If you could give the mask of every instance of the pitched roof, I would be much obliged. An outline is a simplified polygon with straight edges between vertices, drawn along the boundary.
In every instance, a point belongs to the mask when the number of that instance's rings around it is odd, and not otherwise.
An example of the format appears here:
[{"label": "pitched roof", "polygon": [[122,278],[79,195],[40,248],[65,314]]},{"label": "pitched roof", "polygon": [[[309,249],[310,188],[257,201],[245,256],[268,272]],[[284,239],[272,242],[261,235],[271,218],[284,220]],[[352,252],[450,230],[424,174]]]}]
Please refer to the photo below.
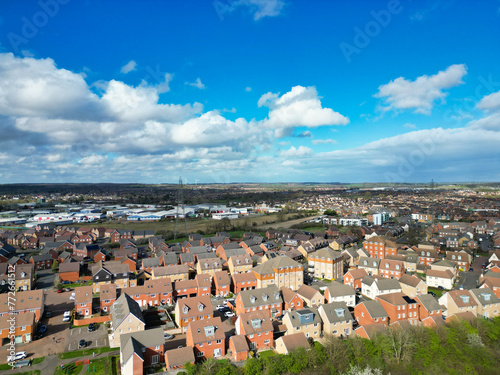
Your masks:
[{"label": "pitched roof", "polygon": [[354,288],[348,285],[342,284],[336,281],[334,281],[328,285],[327,288],[330,294],[330,296],[335,297],[337,297],[355,295],[355,291]]},{"label": "pitched roof", "polygon": [[317,309],[318,308],[308,307],[309,308],[298,310],[293,310],[285,313],[290,316],[290,320],[293,327],[298,327],[318,323],[320,324],[322,321]]},{"label": "pitched roof", "polygon": [[179,318],[182,319],[188,318],[196,316],[208,315],[213,314],[213,308],[211,302],[210,296],[196,296],[186,298],[178,299],[176,303],[179,307],[178,311],[180,315]]},{"label": "pitched roof", "polygon": [[281,304],[283,301],[278,289],[275,285],[264,288],[249,290],[244,290],[239,293],[237,298],[241,298],[244,307],[247,308],[263,305],[268,305],[271,303],[277,303]]},{"label": "pitched roof", "polygon": [[442,308],[435,297],[429,294],[423,294],[414,298],[421,303],[427,311],[433,311],[442,310]]},{"label": "pitched roof", "polygon": [[300,333],[296,333],[283,336],[277,339],[277,341],[281,339],[286,348],[288,352],[292,351],[300,347],[305,348],[309,348],[310,346],[308,341],[304,333],[302,332],[298,332]]},{"label": "pitched roof", "polygon": [[259,311],[249,312],[238,315],[238,322],[235,324],[241,324],[243,331],[246,335],[262,332],[273,331],[273,327],[271,319],[269,310],[261,310]]},{"label": "pitched roof", "polygon": [[179,366],[183,365],[187,362],[191,363],[195,361],[194,351],[192,347],[181,347],[175,349],[169,350],[165,352],[166,359],[166,363],[170,366]]},{"label": "pitched roof", "polygon": [[186,336],[191,336],[194,344],[217,340],[221,340],[225,338],[225,335],[220,316],[208,319],[192,321],[189,323]]},{"label": "pitched roof", "polygon": [[287,257],[276,257],[261,264],[251,269],[255,272],[261,275],[268,274],[274,274],[275,270],[291,268],[298,268],[296,267],[304,268],[299,263]]},{"label": "pitched roof", "polygon": [[354,319],[353,318],[345,302],[332,302],[330,303],[319,306],[318,310],[325,314],[321,317],[325,316],[329,323],[349,321]]},{"label": "pitched roof", "polygon": [[365,308],[372,318],[379,318],[388,317],[387,313],[380,302],[375,300],[371,301],[365,301],[360,304],[364,304]]},{"label": "pitched roof", "polygon": [[234,335],[230,337],[230,342],[232,340],[235,353],[248,352],[249,350],[248,344],[245,335],[241,334],[242,335]]},{"label": "pitched roof", "polygon": [[131,314],[138,318],[141,322],[145,323],[141,310],[137,302],[133,300],[130,296],[123,292],[120,297],[114,302],[111,308],[112,324],[113,329],[116,330],[117,328],[126,317]]},{"label": "pitched roof", "polygon": [[400,278],[399,281],[400,283],[413,287],[417,287],[423,280],[419,277],[414,275],[410,275],[403,273]]}]

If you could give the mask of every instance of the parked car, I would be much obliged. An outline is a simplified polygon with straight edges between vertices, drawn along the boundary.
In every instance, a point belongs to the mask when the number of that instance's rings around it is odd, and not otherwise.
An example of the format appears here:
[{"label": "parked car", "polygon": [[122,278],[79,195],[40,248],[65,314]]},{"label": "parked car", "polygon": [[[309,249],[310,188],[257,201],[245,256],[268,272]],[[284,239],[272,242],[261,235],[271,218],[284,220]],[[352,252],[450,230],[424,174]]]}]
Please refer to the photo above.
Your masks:
[{"label": "parked car", "polygon": [[65,312],[64,313],[63,318],[63,322],[69,322],[71,319],[71,311],[67,311]]},{"label": "parked car", "polygon": [[60,284],[65,285],[71,284],[71,282],[67,280],[63,280],[65,281],[61,281],[63,282]]},{"label": "parked car", "polygon": [[92,332],[96,330],[96,327],[94,323],[90,323],[88,327],[88,332]]},{"label": "parked car", "polygon": [[168,334],[164,333],[164,339],[166,340],[170,340],[174,338],[174,335],[170,334]]},{"label": "parked car", "polygon": [[79,343],[78,347],[81,348],[86,347],[86,343],[84,339],[81,339],[79,342]]},{"label": "parked car", "polygon": [[69,297],[70,301],[74,301],[75,299],[75,292],[73,292],[70,297],[70,299]]},{"label": "parked car", "polygon": [[62,293],[63,291],[63,289],[62,288],[58,288],[57,291],[57,293]]},{"label": "parked car", "polygon": [[15,353],[15,355],[7,357],[7,361],[10,362],[18,361],[19,360],[23,359],[27,357],[27,354],[24,350],[23,352],[19,352]]},{"label": "parked car", "polygon": [[44,336],[44,334],[40,332],[39,332],[37,333],[36,333],[34,337],[36,340],[39,339],[43,338]]},{"label": "parked car", "polygon": [[65,288],[66,293],[67,292],[70,292],[71,290],[71,288]]},{"label": "parked car", "polygon": [[474,271],[472,267],[470,269],[469,267],[469,272],[473,272]]},{"label": "parked car", "polygon": [[430,291],[427,293],[435,297],[436,297],[436,294],[434,292]]},{"label": "parked car", "polygon": [[50,311],[46,311],[45,313],[45,317],[50,318],[51,316],[51,312]]},{"label": "parked car", "polygon": [[440,285],[438,287],[439,289],[444,290],[444,287]]},{"label": "parked car", "polygon": [[47,331],[47,326],[45,325],[43,325],[39,328],[39,332],[44,333]]},{"label": "parked car", "polygon": [[218,305],[215,307],[219,310],[221,310],[225,308],[227,307],[224,305]]},{"label": "parked car", "polygon": [[234,317],[235,315],[233,312],[229,311],[228,311],[224,313],[224,316],[228,318],[230,317]]}]

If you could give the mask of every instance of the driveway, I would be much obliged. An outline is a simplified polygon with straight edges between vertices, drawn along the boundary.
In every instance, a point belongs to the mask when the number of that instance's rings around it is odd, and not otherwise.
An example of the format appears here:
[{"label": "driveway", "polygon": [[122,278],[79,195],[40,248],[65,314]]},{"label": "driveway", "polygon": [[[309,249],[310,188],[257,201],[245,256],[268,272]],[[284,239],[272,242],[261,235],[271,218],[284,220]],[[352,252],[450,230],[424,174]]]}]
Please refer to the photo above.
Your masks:
[{"label": "driveway", "polygon": [[87,344],[86,349],[91,348],[104,347],[109,345],[107,329],[106,325],[100,324],[95,325],[96,330],[92,332],[88,332],[88,326],[74,328],[69,330],[66,341],[66,351],[71,351],[78,350],[79,341],[83,339]]},{"label": "driveway", "polygon": [[53,288],[54,286],[54,282],[56,274],[51,271],[53,270],[49,269],[44,269],[46,270],[40,270],[36,272],[37,276],[36,285],[38,290],[39,289],[46,289]]},{"label": "driveway", "polygon": [[468,290],[477,288],[478,286],[479,275],[475,273],[471,272],[464,271],[460,271],[459,273],[460,277],[459,281],[456,284],[454,289],[460,289],[460,287],[464,287],[462,288]]}]

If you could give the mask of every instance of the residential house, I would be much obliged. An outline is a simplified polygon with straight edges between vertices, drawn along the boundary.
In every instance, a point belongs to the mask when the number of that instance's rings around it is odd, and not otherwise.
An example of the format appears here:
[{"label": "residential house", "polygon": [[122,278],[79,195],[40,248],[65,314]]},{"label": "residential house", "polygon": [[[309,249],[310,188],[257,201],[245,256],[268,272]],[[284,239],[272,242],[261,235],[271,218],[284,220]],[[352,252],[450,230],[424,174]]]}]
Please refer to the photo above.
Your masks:
[{"label": "residential house", "polygon": [[426,283],[428,287],[442,288],[444,289],[451,290],[455,282],[455,275],[448,269],[444,270],[437,270],[431,269],[427,270],[426,277]]},{"label": "residential house", "polygon": [[59,264],[59,276],[61,281],[68,281],[72,283],[74,283],[78,281],[80,277],[80,263],[78,262],[71,262],[70,261]]},{"label": "residential house", "polygon": [[499,316],[500,304],[500,300],[493,292],[490,288],[478,288],[470,290],[470,294],[477,304],[477,316],[482,317],[488,319],[492,319]]},{"label": "residential house", "polygon": [[248,273],[234,274],[232,276],[233,294],[237,294],[243,290],[251,290],[257,288],[257,278],[253,272],[246,272]]},{"label": "residential house", "polygon": [[318,311],[323,323],[323,333],[329,335],[336,337],[348,337],[353,331],[353,318],[346,303],[344,302],[333,302],[319,306]]},{"label": "residential house", "polygon": [[382,323],[388,327],[388,322],[389,316],[388,314],[379,300],[375,300],[373,301],[363,301],[354,307],[354,314],[357,321],[362,326],[375,323]]},{"label": "residential house", "polygon": [[217,358],[225,355],[225,336],[224,331],[220,317],[210,318],[190,322],[186,334],[186,346],[194,348],[194,351],[196,360],[205,360],[208,358]]},{"label": "residential house", "polygon": [[94,258],[96,254],[100,251],[100,248],[98,244],[79,243],[75,243],[73,249],[73,255],[78,256],[80,256],[84,258]]},{"label": "residential house", "polygon": [[[435,297],[429,294],[422,294],[415,297],[415,299],[419,305],[419,317],[422,322],[429,317],[433,317],[437,319],[442,319],[443,309],[441,305],[440,305]],[[433,325],[433,322],[429,321],[428,325]]]},{"label": "residential house", "polygon": [[53,261],[52,257],[49,253],[42,255],[35,255],[31,256],[29,262],[33,264],[34,264],[35,270],[39,270],[51,268]]},{"label": "residential house", "polygon": [[75,310],[78,315],[85,317],[90,317],[92,314],[93,289],[92,286],[84,286],[80,287],[76,287],[75,290],[75,301],[74,299]]},{"label": "residential house", "polygon": [[418,302],[401,292],[397,293],[393,293],[381,295],[377,296],[376,300],[380,302],[387,313],[389,317],[389,322],[391,323],[397,321],[404,320],[408,320],[411,325],[417,325],[419,321]]},{"label": "residential house", "polygon": [[431,269],[434,270],[443,271],[450,270],[456,277],[458,274],[458,268],[457,264],[444,259],[435,262],[431,264]]},{"label": "residential house", "polygon": [[38,323],[42,317],[44,312],[44,291],[40,289],[40,290],[17,291],[15,296],[15,300],[12,300],[12,296],[7,293],[0,294],[0,317],[5,316],[16,315],[28,313],[35,313],[35,322]]},{"label": "residential house", "polygon": [[400,285],[403,293],[411,298],[415,298],[415,297],[423,294],[427,294],[427,284],[419,277],[415,275],[402,274],[399,280]]},{"label": "residential house", "polygon": [[249,346],[250,350],[258,350],[272,348],[274,343],[273,338],[273,327],[269,310],[262,310],[260,311],[254,311],[241,314],[238,317],[235,324],[237,335],[245,335]]},{"label": "residential house", "polygon": [[343,277],[344,272],[344,258],[341,252],[325,247],[308,254],[308,272],[318,278],[333,280]]},{"label": "residential house", "polygon": [[[165,351],[165,347],[164,333],[162,328],[158,327],[142,331],[124,334],[120,335],[120,355],[121,373],[133,375],[142,374],[144,368],[164,363],[165,359],[164,355]],[[139,370],[138,366],[141,362],[143,367]],[[138,361],[139,358],[143,361]]]},{"label": "residential house", "polygon": [[356,289],[360,289],[361,291],[361,287],[362,279],[367,276],[368,276],[368,274],[366,270],[362,268],[358,268],[360,269],[355,269],[349,270],[344,274],[343,279],[345,285],[349,285],[354,288]]},{"label": "residential house", "polygon": [[101,285],[100,288],[100,308],[103,313],[109,313],[111,307],[116,300],[117,296],[117,289],[115,284],[107,284],[105,285]]},{"label": "residential house", "polygon": [[129,281],[129,268],[127,264],[123,264],[118,261],[110,261],[104,262],[100,261],[102,262],[95,263],[92,268],[92,278],[93,284],[92,284],[94,293],[99,293],[101,285],[104,285],[114,283],[119,289],[129,287],[131,283]]},{"label": "residential house", "polygon": [[478,308],[478,304],[471,294],[470,290],[452,290],[442,295],[438,300],[439,304],[446,308],[445,315],[448,317],[456,313],[470,312],[477,316]]},{"label": "residential house", "polygon": [[318,291],[320,290],[315,289],[310,286],[304,284],[296,291],[299,296],[304,302],[304,307],[316,307],[324,303],[324,299],[323,295]]},{"label": "residential house", "polygon": [[470,263],[471,261],[468,254],[464,252],[464,253],[456,251],[447,251],[446,256],[446,260],[456,264],[457,265],[459,270],[467,271],[470,267]]},{"label": "residential house", "polygon": [[247,272],[251,270],[253,266],[253,262],[251,258],[248,254],[245,253],[244,255],[234,255],[230,257],[229,258],[227,263],[228,265],[229,273],[232,275],[236,273],[242,273]]},{"label": "residential house", "polygon": [[221,271],[222,271],[222,263],[220,259],[216,257],[214,258],[200,259],[196,265],[196,270],[197,274],[207,274],[212,278],[215,273]]},{"label": "residential house", "polygon": [[191,297],[178,299],[175,306],[175,319],[177,326],[182,330],[180,331],[185,332],[189,324],[192,322],[200,320],[206,320],[213,317],[213,310],[210,298],[210,296],[198,296],[196,297]]},{"label": "residential house", "polygon": [[228,273],[224,270],[225,271],[219,271],[215,273],[213,279],[213,283],[214,295],[217,296],[227,297],[230,294],[231,280]]},{"label": "residential house", "polygon": [[0,316],[0,342],[4,343],[10,342],[13,337],[13,343],[17,344],[28,343],[32,341],[36,332],[35,315],[36,314],[30,312],[17,315],[14,318],[8,315]]},{"label": "residential house", "polygon": [[270,310],[272,317],[278,316],[282,314],[283,301],[278,289],[275,285],[273,285],[268,287],[251,290],[244,290],[239,293],[235,300],[236,312],[239,316],[241,313],[263,310]]},{"label": "residential house", "polygon": [[361,256],[359,262],[358,268],[363,269],[367,272],[369,276],[379,275],[379,268],[381,260],[377,258],[374,258]]},{"label": "residential house", "polygon": [[234,361],[245,361],[248,357],[249,353],[249,349],[246,336],[242,334],[240,335],[234,335],[229,338],[229,350],[231,353]]},{"label": "residential house", "polygon": [[376,336],[378,334],[386,331],[388,326],[387,323],[383,322],[378,322],[380,323],[373,323],[362,325],[355,330],[356,335],[369,340],[373,340]]},{"label": "residential house", "polygon": [[354,307],[356,303],[356,293],[354,289],[351,285],[347,285],[334,281],[328,285],[325,294],[326,301],[330,303],[333,302],[344,302],[347,306]]},{"label": "residential house", "polygon": [[198,285],[195,279],[190,279],[188,280],[183,280],[175,281],[174,284],[174,296],[176,300],[181,298],[192,297],[196,297],[198,294]]},{"label": "residential house", "polygon": [[172,281],[187,280],[189,279],[189,266],[185,265],[174,265],[159,267],[155,267],[151,269],[151,275],[152,279],[155,279],[167,277],[171,279]]},{"label": "residential house", "polygon": [[300,309],[304,307],[304,302],[301,298],[297,292],[291,290],[291,289],[284,287],[283,286],[280,290],[282,295],[283,301],[284,302],[283,311],[289,311],[295,309]]},{"label": "residential house", "polygon": [[179,369],[183,369],[186,363],[194,364],[195,362],[194,351],[192,347],[182,347],[182,346],[175,349],[167,350],[165,353],[165,360],[167,371],[177,370]]},{"label": "residential house", "polygon": [[396,279],[376,278],[369,277],[365,277],[362,281],[362,294],[370,298],[374,299],[378,296],[384,294],[394,293],[401,292],[401,287],[399,283]]},{"label": "residential house", "polygon": [[306,336],[303,331],[297,333],[287,334],[287,335],[280,337],[276,340],[276,349],[275,347],[277,353],[286,355],[290,353],[299,348],[309,349],[310,345]]},{"label": "residential house", "polygon": [[110,311],[111,317],[110,323],[109,346],[112,347],[118,347],[120,344],[120,338],[122,334],[128,334],[145,330],[145,321],[138,303],[133,300],[130,296],[125,293],[122,293],[112,306]]},{"label": "residential house", "polygon": [[197,295],[200,296],[211,296],[211,287],[212,285],[210,277],[208,274],[197,274],[195,277],[195,281],[197,285]]},{"label": "residential house", "polygon": [[286,312],[283,319],[283,323],[287,329],[287,334],[291,334],[301,332],[303,332],[307,338],[318,339],[322,333],[322,321],[317,308],[310,307],[305,309],[297,310],[293,310]]}]

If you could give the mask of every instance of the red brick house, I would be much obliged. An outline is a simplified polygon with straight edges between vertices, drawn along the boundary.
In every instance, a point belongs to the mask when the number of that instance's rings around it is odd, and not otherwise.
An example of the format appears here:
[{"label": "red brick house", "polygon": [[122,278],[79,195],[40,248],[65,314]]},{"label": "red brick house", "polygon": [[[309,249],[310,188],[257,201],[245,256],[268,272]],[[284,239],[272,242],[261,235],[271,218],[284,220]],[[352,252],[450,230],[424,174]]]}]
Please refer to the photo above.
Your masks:
[{"label": "red brick house", "polygon": [[230,337],[229,342],[229,349],[232,354],[232,358],[236,361],[244,361],[248,359],[249,351],[248,343],[245,335],[241,334],[242,335],[234,335]]},{"label": "red brick house", "polygon": [[250,349],[252,350],[256,350],[272,348],[274,343],[273,336],[273,327],[269,310],[264,310],[252,312],[244,313],[238,316],[235,325],[237,335],[245,335]]},{"label": "red brick house", "polygon": [[77,314],[87,317],[92,315],[93,286],[83,286],[75,288],[75,300],[74,302],[75,306],[75,310]]},{"label": "red brick house", "polygon": [[211,280],[209,275],[207,274],[198,274],[195,276],[195,280],[197,287],[197,296],[211,296]]},{"label": "red brick house", "polygon": [[284,287],[283,286],[280,290],[281,292],[284,304],[283,310],[285,311],[289,311],[297,309],[301,309],[305,306],[303,301],[300,297],[297,292],[295,292],[288,288]]},{"label": "red brick house", "polygon": [[194,364],[195,362],[194,352],[192,347],[180,347],[178,348],[169,350],[165,352],[165,359],[166,367],[168,371],[174,370],[183,369],[186,363]]},{"label": "red brick house", "polygon": [[102,312],[107,313],[111,310],[111,307],[116,300],[117,296],[117,291],[116,284],[106,284],[100,286],[100,307]]},{"label": "red brick house", "polygon": [[76,256],[80,256],[84,258],[94,258],[96,254],[100,251],[100,249],[99,245],[95,244],[83,243],[74,243],[73,251],[73,255]]},{"label": "red brick house", "polygon": [[379,301],[389,316],[389,322],[392,323],[397,321],[408,320],[413,325],[417,325],[420,319],[419,314],[418,302],[415,300],[400,292],[401,293],[393,293],[380,295],[376,297],[376,301]]},{"label": "red brick house", "polygon": [[225,271],[219,271],[215,272],[213,279],[214,295],[217,296],[221,296],[225,297],[228,296],[230,292],[231,280],[228,273],[224,270]]},{"label": "red brick house", "polygon": [[165,363],[165,342],[162,328],[147,329],[149,330],[130,333],[125,333],[120,335],[120,352],[121,374],[143,374],[144,369],[153,366]]},{"label": "red brick house", "polygon": [[344,283],[345,285],[349,285],[356,289],[359,288],[361,289],[362,285],[362,279],[368,275],[367,271],[363,268],[359,268],[361,269],[356,269],[350,270],[345,273],[343,277]]},{"label": "red brick house", "polygon": [[383,323],[387,326],[389,317],[382,304],[377,300],[374,301],[365,301],[360,303],[354,307],[354,314],[355,318],[360,325],[366,325],[376,323]]},{"label": "red brick house", "polygon": [[399,280],[401,276],[405,271],[404,262],[396,260],[388,259],[381,259],[379,267],[379,275],[386,278],[394,278]]},{"label": "red brick house", "polygon": [[233,294],[237,294],[244,290],[251,290],[257,288],[257,280],[255,274],[252,272],[248,272],[246,273],[234,274],[232,276]]},{"label": "red brick house", "polygon": [[106,259],[106,254],[100,248],[99,252],[96,253],[94,257],[94,262],[96,263],[100,261],[105,261]]},{"label": "red brick house", "polygon": [[225,355],[225,336],[220,317],[212,318],[204,320],[199,320],[190,322],[187,330],[186,339],[186,347],[194,347],[194,351],[196,360],[205,360],[208,358],[217,358]]},{"label": "red brick house", "polygon": [[438,318],[442,320],[443,312],[443,307],[440,305],[435,297],[429,294],[424,294],[415,297],[419,307],[419,317],[422,322],[429,317],[434,317]]},{"label": "red brick house", "polygon": [[173,289],[175,299],[178,300],[177,299],[189,297],[193,297],[197,296],[197,292],[198,288],[196,281],[193,279],[188,279],[190,280],[185,280],[175,281],[174,284],[174,291]]},{"label": "red brick house", "polygon": [[53,262],[52,256],[49,254],[44,254],[42,255],[35,255],[31,256],[29,262],[34,264],[35,270],[47,269],[51,267]]}]

